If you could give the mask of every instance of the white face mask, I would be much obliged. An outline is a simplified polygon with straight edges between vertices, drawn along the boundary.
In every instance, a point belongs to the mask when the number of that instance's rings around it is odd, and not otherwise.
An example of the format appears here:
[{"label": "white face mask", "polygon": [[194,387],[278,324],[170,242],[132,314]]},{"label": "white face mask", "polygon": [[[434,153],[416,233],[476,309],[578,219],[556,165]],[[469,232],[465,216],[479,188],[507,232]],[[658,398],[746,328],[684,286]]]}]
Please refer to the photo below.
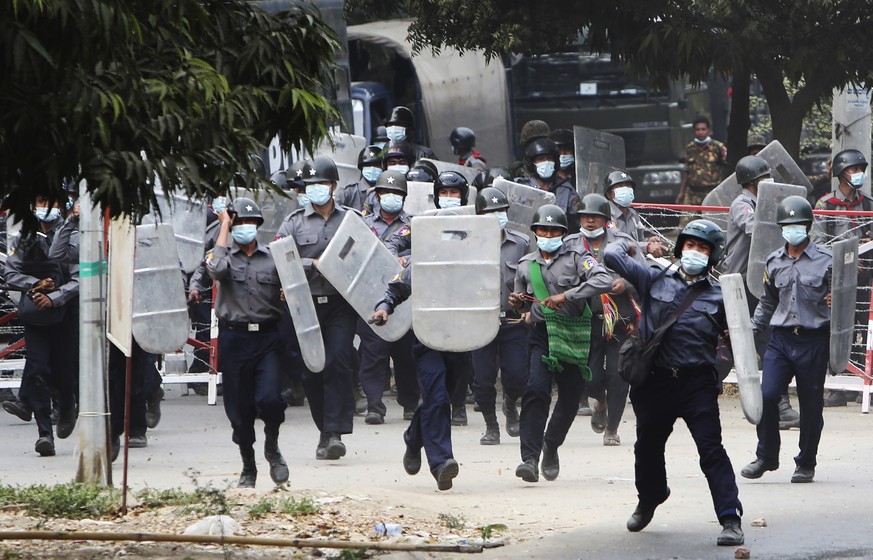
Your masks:
[{"label": "white face mask", "polygon": [[439,207],[442,209],[455,207],[459,207],[461,204],[461,200],[460,198],[440,196],[439,199]]},{"label": "white face mask", "polygon": [[406,139],[406,131],[405,127],[399,126],[387,126],[386,129],[386,134],[391,141],[401,141]]},{"label": "white face mask", "polygon": [[599,237],[605,233],[605,229],[602,227],[592,231],[582,228],[580,229],[580,233],[587,238],[591,239],[595,239]]}]

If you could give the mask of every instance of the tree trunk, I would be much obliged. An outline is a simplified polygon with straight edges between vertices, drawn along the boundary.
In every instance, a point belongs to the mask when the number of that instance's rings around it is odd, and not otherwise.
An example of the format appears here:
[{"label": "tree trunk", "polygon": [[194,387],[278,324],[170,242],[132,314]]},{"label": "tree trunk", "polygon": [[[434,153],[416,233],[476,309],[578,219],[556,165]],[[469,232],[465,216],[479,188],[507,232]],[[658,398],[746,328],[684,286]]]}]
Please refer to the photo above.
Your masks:
[{"label": "tree trunk", "polygon": [[748,154],[747,147],[747,137],[751,122],[749,113],[750,103],[750,73],[747,67],[740,67],[735,69],[732,79],[732,85],[731,106],[727,140],[728,144],[728,164],[732,170],[741,158]]}]

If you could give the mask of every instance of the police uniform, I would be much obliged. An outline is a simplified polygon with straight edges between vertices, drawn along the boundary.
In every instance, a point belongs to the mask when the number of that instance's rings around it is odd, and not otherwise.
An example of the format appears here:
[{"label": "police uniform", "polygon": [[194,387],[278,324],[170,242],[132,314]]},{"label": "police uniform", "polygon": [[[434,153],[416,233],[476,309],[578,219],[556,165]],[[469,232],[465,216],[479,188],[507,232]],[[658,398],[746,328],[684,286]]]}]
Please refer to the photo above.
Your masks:
[{"label": "police uniform", "polygon": [[[559,207],[563,210],[567,217],[569,234],[578,233],[580,226],[579,227],[578,211],[581,201],[580,197],[576,189],[568,179],[559,179],[557,169],[554,176],[545,190],[555,195],[555,205]],[[516,177],[513,182],[535,188],[541,189],[540,185],[536,178],[532,177]]]},{"label": "police uniform", "polygon": [[358,182],[347,185],[336,192],[334,198],[335,202],[343,206],[354,209],[366,215],[371,214],[378,211],[378,198],[372,185],[362,178]]},{"label": "police uniform", "polygon": [[[610,206],[611,222],[613,226],[617,231],[627,235],[637,242],[640,247],[645,249],[648,243],[646,230],[637,211],[633,208],[628,207],[623,209],[612,200],[609,201]],[[623,212],[625,209],[627,213]]]},{"label": "police uniform", "polygon": [[727,149],[724,144],[711,138],[708,142],[702,143],[692,141],[686,146],[685,153],[686,180],[685,184],[684,205],[702,205],[704,197],[715,188],[722,180],[722,169],[727,159]]},{"label": "police uniform", "polygon": [[755,224],[755,210],[757,202],[756,194],[744,188],[736,199],[731,203],[729,211],[726,238],[725,260],[722,273],[739,273],[745,278],[748,268],[748,260],[751,243],[751,238]]}]

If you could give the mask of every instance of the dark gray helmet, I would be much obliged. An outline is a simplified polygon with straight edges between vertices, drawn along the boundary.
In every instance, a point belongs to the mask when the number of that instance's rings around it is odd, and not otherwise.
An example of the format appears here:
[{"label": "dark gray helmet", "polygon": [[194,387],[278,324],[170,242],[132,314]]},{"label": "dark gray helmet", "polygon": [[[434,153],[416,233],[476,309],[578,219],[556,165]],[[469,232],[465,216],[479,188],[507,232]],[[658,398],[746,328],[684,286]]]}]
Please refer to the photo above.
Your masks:
[{"label": "dark gray helmet", "polygon": [[310,163],[308,169],[304,169],[304,183],[309,184],[335,182],[339,181],[339,174],[335,163],[330,157],[323,155],[317,155]]},{"label": "dark gray helmet", "polygon": [[762,158],[756,155],[750,155],[742,158],[738,163],[735,171],[736,175],[736,179],[739,184],[744,186],[749,184],[753,181],[771,174],[771,169],[768,163]]},{"label": "dark gray helmet", "polygon": [[582,198],[581,204],[578,213],[580,216],[585,215],[597,215],[609,220],[611,217],[611,211],[609,202],[604,196],[597,193],[589,193]]},{"label": "dark gray helmet", "polygon": [[258,220],[258,225],[263,224],[264,220],[259,205],[253,200],[250,198],[242,197],[234,200],[228,205],[227,209],[229,214],[234,214],[234,219],[241,219],[254,218]]},{"label": "dark gray helmet", "polygon": [[765,138],[761,134],[749,133],[747,137],[747,149],[751,150],[754,149],[760,149],[766,146],[767,143]]},{"label": "dark gray helmet", "polygon": [[536,168],[534,161],[537,157],[545,155],[551,157],[555,164],[556,173],[559,166],[559,151],[555,142],[547,138],[539,138],[528,145],[525,151],[525,157],[524,162],[526,170],[532,175],[536,175]]},{"label": "dark gray helmet", "polygon": [[309,164],[309,160],[302,159],[292,163],[292,165],[285,170],[286,182],[287,188],[300,189],[305,187],[304,179],[305,171]]},{"label": "dark gray helmet", "polygon": [[812,206],[806,198],[801,196],[794,195],[787,197],[781,201],[777,209],[777,225],[803,224],[804,223],[811,224],[813,220],[813,213]]},{"label": "dark gray helmet", "polygon": [[851,166],[860,165],[866,170],[868,163],[863,155],[860,151],[853,149],[849,149],[840,152],[835,156],[832,165],[832,170],[833,176],[837,177],[846,169]]},{"label": "dark gray helmet", "polygon": [[407,181],[425,182],[429,182],[433,183],[439,175],[439,173],[436,167],[432,162],[420,160],[413,166],[407,174]]},{"label": "dark gray helmet", "polygon": [[699,239],[707,243],[711,248],[711,252],[708,265],[711,267],[720,261],[724,254],[725,248],[725,236],[721,229],[712,221],[704,219],[697,219],[688,223],[678,235],[673,254],[677,258],[681,257],[682,248],[687,237],[691,237]]},{"label": "dark gray helmet", "polygon": [[549,135],[549,138],[554,141],[559,148],[565,147],[574,148],[574,135],[572,131],[567,129],[553,129]]},{"label": "dark gray helmet", "polygon": [[410,130],[415,129],[415,124],[412,112],[406,106],[397,106],[392,111],[390,116],[386,121],[386,125],[402,126]]},{"label": "dark gray helmet", "polygon": [[389,140],[386,128],[383,124],[379,126],[377,126],[375,134],[372,141],[376,145],[381,145],[383,146],[387,144]]},{"label": "dark gray helmet", "polygon": [[475,145],[476,140],[475,133],[472,129],[465,127],[457,127],[451,131],[449,139],[455,154],[460,155],[464,154],[472,150]]},{"label": "dark gray helmet", "polygon": [[457,172],[453,171],[445,171],[439,175],[434,183],[433,192],[434,203],[436,208],[440,208],[439,201],[439,190],[443,188],[458,188],[461,192],[461,206],[466,205],[468,200],[469,186],[465,178]]},{"label": "dark gray helmet", "polygon": [[504,210],[509,208],[509,204],[505,194],[498,189],[491,187],[486,187],[477,193],[475,204],[475,208],[476,214]]},{"label": "dark gray helmet", "polygon": [[392,158],[404,158],[410,167],[415,163],[415,158],[414,151],[411,144],[405,140],[399,141],[390,141],[383,151],[382,154],[382,167],[384,171],[388,166],[388,160]]},{"label": "dark gray helmet", "polygon": [[540,207],[534,215],[531,226],[532,231],[536,226],[545,227],[559,227],[564,229],[565,233],[568,231],[568,225],[566,213],[557,205],[547,204]]},{"label": "dark gray helmet", "polygon": [[548,124],[541,120],[532,120],[525,123],[520,131],[519,142],[522,149],[526,149],[530,142],[540,138],[547,138],[549,135],[551,130]]},{"label": "dark gray helmet", "polygon": [[382,149],[377,145],[371,145],[364,148],[359,154],[357,167],[360,171],[365,167],[381,167],[382,157]]},{"label": "dark gray helmet", "polygon": [[376,191],[381,190],[386,190],[398,193],[405,197],[407,194],[407,179],[404,174],[396,171],[387,170],[382,172],[382,173],[376,181],[374,188]]},{"label": "dark gray helmet", "polygon": [[500,177],[506,180],[512,180],[512,176],[508,169],[501,167],[494,167],[489,169],[487,174],[485,178],[485,186],[491,186],[496,178]]},{"label": "dark gray helmet", "polygon": [[616,186],[623,183],[630,183],[631,188],[636,188],[636,184],[632,177],[624,171],[611,171],[604,179],[604,192],[607,193]]},{"label": "dark gray helmet", "polygon": [[270,182],[279,188],[285,191],[288,187],[287,184],[287,180],[284,169],[273,173],[270,177]]}]

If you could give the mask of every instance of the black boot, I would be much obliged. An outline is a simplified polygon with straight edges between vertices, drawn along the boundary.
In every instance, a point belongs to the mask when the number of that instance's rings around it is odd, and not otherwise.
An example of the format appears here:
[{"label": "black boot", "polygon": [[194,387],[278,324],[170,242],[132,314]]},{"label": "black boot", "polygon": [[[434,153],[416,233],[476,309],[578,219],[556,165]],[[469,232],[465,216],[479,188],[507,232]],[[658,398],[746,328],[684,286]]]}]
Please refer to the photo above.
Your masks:
[{"label": "black boot", "polygon": [[254,450],[250,448],[246,450],[240,449],[243,464],[243,468],[241,472],[237,487],[240,488],[254,488],[256,484],[257,470]]},{"label": "black boot", "polygon": [[559,456],[558,458],[557,448],[554,448],[544,441],[541,467],[544,478],[549,481],[554,481],[558,476],[560,471]]},{"label": "black boot", "polygon": [[452,409],[451,426],[467,426],[468,423],[466,411],[466,404],[461,405],[456,407],[453,405]]},{"label": "black boot", "polygon": [[270,466],[270,476],[274,483],[278,484],[287,482],[289,477],[289,471],[286,463],[279,449],[278,445],[279,425],[267,425],[264,430],[265,436],[264,455]]},{"label": "black boot", "polygon": [[516,399],[510,399],[504,394],[502,409],[506,420],[506,432],[511,437],[518,437],[520,428],[519,429],[520,422]]},{"label": "black boot", "polygon": [[500,432],[497,420],[496,412],[493,410],[489,412],[482,412],[485,420],[486,426],[485,434],[480,439],[480,445],[498,445],[500,442]]},{"label": "black boot", "polygon": [[799,428],[800,414],[792,408],[788,395],[786,394],[781,397],[779,404],[779,430],[787,430],[791,428]]}]

